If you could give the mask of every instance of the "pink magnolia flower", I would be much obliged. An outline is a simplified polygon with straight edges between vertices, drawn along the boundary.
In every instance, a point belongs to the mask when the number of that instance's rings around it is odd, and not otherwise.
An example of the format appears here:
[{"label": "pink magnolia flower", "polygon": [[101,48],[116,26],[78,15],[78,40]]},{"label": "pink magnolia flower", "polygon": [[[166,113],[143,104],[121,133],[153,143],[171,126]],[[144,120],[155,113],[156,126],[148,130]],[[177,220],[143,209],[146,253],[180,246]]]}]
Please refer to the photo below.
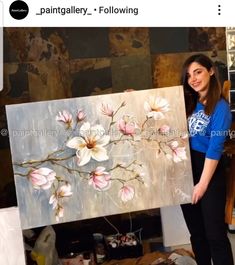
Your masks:
[{"label": "pink magnolia flower", "polygon": [[166,125],[162,125],[159,129],[160,134],[164,134],[162,135],[169,133],[170,131],[170,126]]},{"label": "pink magnolia flower", "polygon": [[60,113],[56,116],[56,120],[64,123],[67,125],[67,128],[71,128],[72,123],[72,121],[73,123],[72,116],[68,111],[64,110],[62,112],[58,112]]},{"label": "pink magnolia flower", "polygon": [[95,161],[104,161],[109,159],[108,155],[107,154],[107,150],[103,147],[109,143],[110,137],[109,135],[105,135],[105,131],[103,127],[100,125],[91,126],[89,122],[87,122],[82,125],[80,129],[80,133],[81,137],[75,137],[69,140],[66,145],[70,148],[76,149],[77,150],[76,154],[79,160],[78,161],[78,166],[82,166],[88,163],[92,157]]},{"label": "pink magnolia flower", "polygon": [[165,117],[164,113],[168,111],[169,111],[169,105],[168,101],[164,98],[158,97],[150,97],[149,102],[146,101],[144,104],[144,108],[147,113],[147,117],[149,118],[153,118],[155,120],[160,120],[164,118]]},{"label": "pink magnolia flower", "polygon": [[138,128],[136,124],[130,116],[126,115],[118,121],[118,128],[121,133],[125,135],[131,135],[131,137],[134,133],[135,135],[135,130]]},{"label": "pink magnolia flower", "polygon": [[109,189],[111,185],[111,175],[107,172],[105,172],[105,168],[103,167],[97,167],[95,170],[90,173],[89,185],[92,185],[94,189],[100,191],[104,191]]},{"label": "pink magnolia flower", "polygon": [[82,111],[84,110],[79,110],[77,114],[77,121],[79,122],[85,119],[86,116],[84,112]]},{"label": "pink magnolia flower", "polygon": [[71,185],[68,183],[65,184],[59,187],[51,197],[50,196],[49,204],[52,204],[53,205],[53,209],[54,209],[58,206],[59,200],[60,199],[64,197],[68,197],[72,195],[71,189]]},{"label": "pink magnolia flower", "polygon": [[41,189],[46,190],[50,188],[56,177],[56,172],[51,169],[43,167],[42,168],[31,170],[28,176],[28,177],[32,184],[35,189]]},{"label": "pink magnolia flower", "polygon": [[188,133],[184,133],[181,137],[181,139],[186,140],[188,137]]},{"label": "pink magnolia flower", "polygon": [[129,185],[125,185],[119,190],[119,194],[118,194],[122,201],[125,202],[126,202],[133,199],[134,197],[135,191],[133,187]]},{"label": "pink magnolia flower", "polygon": [[178,142],[176,141],[174,141],[170,143],[170,145],[172,152],[172,157],[174,162],[177,163],[187,159],[185,147],[180,147],[178,146]]},{"label": "pink magnolia flower", "polygon": [[111,117],[113,116],[114,111],[107,103],[106,106],[103,102],[102,105],[100,109],[103,114],[108,116]]}]

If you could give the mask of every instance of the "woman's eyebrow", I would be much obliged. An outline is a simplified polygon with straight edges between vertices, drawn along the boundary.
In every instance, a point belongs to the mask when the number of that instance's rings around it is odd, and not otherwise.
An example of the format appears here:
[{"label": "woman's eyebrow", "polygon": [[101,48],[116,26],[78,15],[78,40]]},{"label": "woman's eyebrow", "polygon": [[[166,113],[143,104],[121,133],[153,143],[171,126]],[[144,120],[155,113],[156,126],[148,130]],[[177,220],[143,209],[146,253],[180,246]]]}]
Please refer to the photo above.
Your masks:
[{"label": "woman's eyebrow", "polygon": [[[193,73],[199,70],[201,70],[203,69],[199,67],[199,68],[194,69],[193,72]],[[190,75],[190,73],[188,72],[185,74]]]},{"label": "woman's eyebrow", "polygon": [[203,69],[199,67],[195,69],[194,68],[193,72],[200,70],[201,70]]}]

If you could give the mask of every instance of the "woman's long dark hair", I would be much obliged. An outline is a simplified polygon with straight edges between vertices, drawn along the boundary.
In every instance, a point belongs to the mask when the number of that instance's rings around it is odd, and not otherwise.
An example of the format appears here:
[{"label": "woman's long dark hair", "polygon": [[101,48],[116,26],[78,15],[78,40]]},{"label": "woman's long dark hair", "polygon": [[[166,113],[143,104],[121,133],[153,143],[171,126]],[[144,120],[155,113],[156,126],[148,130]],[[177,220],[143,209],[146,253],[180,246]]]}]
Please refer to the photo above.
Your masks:
[{"label": "woman's long dark hair", "polygon": [[223,97],[221,84],[220,84],[217,70],[214,64],[211,60],[210,58],[203,54],[196,54],[191,56],[185,61],[185,62],[183,66],[182,73],[182,83],[184,90],[185,102],[186,108],[186,112],[187,116],[190,116],[193,112],[196,106],[198,99],[199,96],[197,92],[196,92],[189,86],[188,81],[188,69],[191,63],[195,62],[206,68],[209,72],[212,68],[214,70],[214,74],[211,76],[209,86],[208,92],[204,99],[205,99],[205,114],[210,115],[213,111],[217,102],[218,102],[221,97]]}]

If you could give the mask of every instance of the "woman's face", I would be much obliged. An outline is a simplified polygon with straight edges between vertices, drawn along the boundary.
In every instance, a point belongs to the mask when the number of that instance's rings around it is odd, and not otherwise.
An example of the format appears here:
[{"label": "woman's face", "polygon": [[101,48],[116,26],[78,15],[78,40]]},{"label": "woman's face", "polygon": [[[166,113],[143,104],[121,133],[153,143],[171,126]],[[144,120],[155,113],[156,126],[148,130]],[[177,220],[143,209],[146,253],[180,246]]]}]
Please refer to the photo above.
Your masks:
[{"label": "woman's face", "polygon": [[203,66],[196,62],[192,62],[189,66],[188,68],[187,75],[188,79],[187,81],[189,85],[195,92],[199,93],[199,95],[206,95],[207,91],[208,93],[210,79],[211,77],[214,73],[213,69],[210,69],[209,71]]}]

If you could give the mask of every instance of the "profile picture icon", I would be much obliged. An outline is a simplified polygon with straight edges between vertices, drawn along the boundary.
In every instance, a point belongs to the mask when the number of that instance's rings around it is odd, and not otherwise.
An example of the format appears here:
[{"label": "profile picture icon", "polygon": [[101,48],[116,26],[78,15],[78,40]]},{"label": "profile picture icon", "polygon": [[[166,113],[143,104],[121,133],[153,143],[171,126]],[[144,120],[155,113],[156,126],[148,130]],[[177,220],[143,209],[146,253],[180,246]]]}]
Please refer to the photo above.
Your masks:
[{"label": "profile picture icon", "polygon": [[27,16],[29,12],[29,8],[27,4],[24,1],[18,0],[16,1],[15,1],[10,5],[9,10],[10,15],[15,19],[19,20],[23,19]]}]

